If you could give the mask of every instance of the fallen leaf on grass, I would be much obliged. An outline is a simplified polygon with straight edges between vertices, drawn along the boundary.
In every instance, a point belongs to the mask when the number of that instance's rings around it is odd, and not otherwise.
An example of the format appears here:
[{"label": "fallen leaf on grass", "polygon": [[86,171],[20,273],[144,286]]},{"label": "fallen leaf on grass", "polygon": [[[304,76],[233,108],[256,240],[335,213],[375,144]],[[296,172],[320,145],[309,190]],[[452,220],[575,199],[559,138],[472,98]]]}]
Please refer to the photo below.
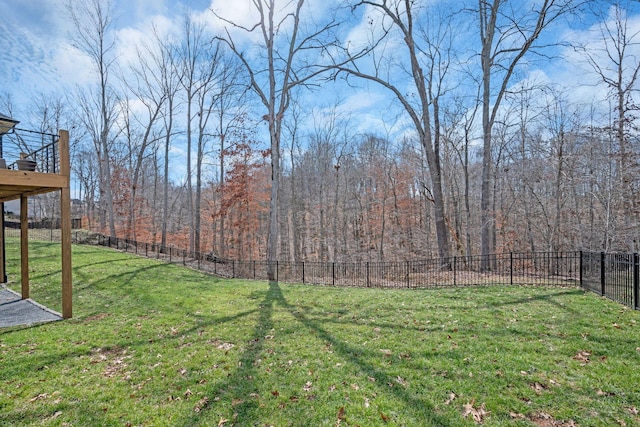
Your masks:
[{"label": "fallen leaf on grass", "polygon": [[511,418],[516,419],[526,419],[525,415],[523,414],[511,412],[510,413]]},{"label": "fallen leaf on grass", "polygon": [[308,392],[309,391],[311,390],[313,386],[311,381],[307,381],[303,387],[303,390]]},{"label": "fallen leaf on grass", "polygon": [[49,420],[55,419],[62,415],[62,412],[60,411],[55,412],[49,419],[51,419]]},{"label": "fallen leaf on grass", "polygon": [[399,376],[398,375],[395,379],[395,381],[405,387],[409,386],[408,385],[408,382],[406,380]]},{"label": "fallen leaf on grass", "polygon": [[227,351],[233,348],[235,345],[232,343],[225,342],[218,345],[217,344],[217,348],[223,350]]},{"label": "fallen leaf on grass", "polygon": [[634,406],[628,408],[629,412],[633,415],[639,415],[639,410]]},{"label": "fallen leaf on grass", "polygon": [[218,427],[224,427],[229,420],[224,418],[221,418],[218,423]]},{"label": "fallen leaf on grass", "polygon": [[532,384],[530,384],[530,388],[535,391],[536,394],[539,395],[545,390],[547,389],[547,387],[540,383],[536,382]]},{"label": "fallen leaf on grass", "polygon": [[591,353],[587,351],[580,351],[575,355],[574,354],[573,359],[581,362],[585,365],[589,363],[590,361],[589,356],[591,356]]},{"label": "fallen leaf on grass", "polygon": [[379,413],[381,417],[381,418],[384,422],[388,422],[390,419],[390,417],[381,412]]},{"label": "fallen leaf on grass", "polygon": [[243,399],[233,399],[231,404],[233,405],[231,406],[236,406],[241,404],[245,402],[244,401]]},{"label": "fallen leaf on grass", "polygon": [[600,389],[598,389],[596,393],[599,396],[607,396],[607,397],[611,396],[615,396],[615,393],[610,392],[606,392]]},{"label": "fallen leaf on grass", "polygon": [[337,416],[338,420],[344,420],[345,418],[345,410],[343,405],[342,407],[340,407],[337,413]]},{"label": "fallen leaf on grass", "polygon": [[485,410],[485,406],[484,402],[479,408],[474,408],[475,400],[472,400],[471,402],[464,405],[464,410],[463,417],[466,418],[471,415],[476,423],[482,423],[484,419],[490,413]]},{"label": "fallen leaf on grass", "polygon": [[205,396],[197,403],[194,409],[195,412],[198,413],[200,412],[207,407],[209,400],[209,398]]},{"label": "fallen leaf on grass", "polygon": [[443,403],[446,405],[448,405],[455,400],[457,396],[456,395],[456,394],[452,392],[449,394],[449,398]]},{"label": "fallen leaf on grass", "polygon": [[35,402],[35,401],[44,399],[48,397],[48,394],[46,393],[42,393],[31,399],[30,398],[30,402]]}]

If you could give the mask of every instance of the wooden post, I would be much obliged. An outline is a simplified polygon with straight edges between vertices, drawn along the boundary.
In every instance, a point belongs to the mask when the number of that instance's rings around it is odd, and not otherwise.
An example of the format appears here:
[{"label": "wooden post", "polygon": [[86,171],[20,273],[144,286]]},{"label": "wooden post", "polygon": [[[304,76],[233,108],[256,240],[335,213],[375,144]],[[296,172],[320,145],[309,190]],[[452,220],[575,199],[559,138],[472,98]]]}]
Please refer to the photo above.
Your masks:
[{"label": "wooden post", "polygon": [[[62,312],[63,318],[67,319],[72,317],[72,268],[71,245],[71,211],[70,188],[69,184],[65,187],[61,188],[60,197],[61,227],[61,243],[62,275]],[[69,139],[69,133],[65,130],[59,130],[60,174],[70,178]]]},{"label": "wooden post", "polygon": [[21,265],[21,283],[22,299],[26,299],[30,298],[29,273],[28,248],[28,198],[22,194],[20,197],[20,224],[21,228],[20,239]]},{"label": "wooden post", "polygon": [[0,282],[7,283],[7,277],[5,269],[6,267],[6,252],[5,254],[6,246],[5,232],[4,213],[4,201],[0,205]]}]

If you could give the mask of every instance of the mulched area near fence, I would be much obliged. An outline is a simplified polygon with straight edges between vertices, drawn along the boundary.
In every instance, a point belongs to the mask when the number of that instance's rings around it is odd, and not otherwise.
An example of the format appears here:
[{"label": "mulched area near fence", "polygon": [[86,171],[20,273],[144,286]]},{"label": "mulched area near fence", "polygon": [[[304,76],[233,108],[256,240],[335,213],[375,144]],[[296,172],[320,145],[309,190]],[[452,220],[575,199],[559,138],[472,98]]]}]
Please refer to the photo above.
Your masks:
[{"label": "mulched area near fence", "polygon": [[38,324],[61,320],[63,316],[43,306],[30,299],[22,299],[20,295],[8,289],[4,285],[0,287],[0,328],[12,327]]}]

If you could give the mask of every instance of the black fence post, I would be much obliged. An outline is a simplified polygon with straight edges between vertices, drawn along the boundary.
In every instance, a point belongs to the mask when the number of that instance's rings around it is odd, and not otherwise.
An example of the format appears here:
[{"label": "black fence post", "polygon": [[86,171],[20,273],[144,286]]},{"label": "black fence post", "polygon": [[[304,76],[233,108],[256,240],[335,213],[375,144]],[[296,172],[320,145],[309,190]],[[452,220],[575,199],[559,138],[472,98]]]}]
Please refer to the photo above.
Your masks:
[{"label": "black fence post", "polygon": [[633,256],[633,309],[640,309],[639,293],[640,289],[640,259],[638,253],[634,253]]},{"label": "black fence post", "polygon": [[457,258],[455,255],[453,258],[453,277],[454,277],[453,281],[453,285],[456,286],[457,286]]},{"label": "black fence post", "polygon": [[366,286],[369,287],[370,287],[369,269],[369,262],[366,262]]},{"label": "black fence post", "polygon": [[235,260],[232,260],[232,278],[235,278]]},{"label": "black fence post", "polygon": [[605,285],[606,280],[605,271],[606,256],[605,252],[601,252],[600,261],[600,269],[601,275],[600,273],[601,289],[601,296],[605,296],[606,292]]},{"label": "black fence post", "polygon": [[256,262],[254,259],[253,264],[253,278],[255,281],[256,277]]},{"label": "black fence post", "polygon": [[305,284],[305,263],[303,260],[302,265],[302,283]]},{"label": "black fence post", "polygon": [[407,260],[405,264],[406,266],[406,280],[407,288],[410,288],[410,262],[408,261]]},{"label": "black fence post", "polygon": [[583,277],[583,251],[579,251],[579,283],[581,288],[584,288]]},{"label": "black fence post", "polygon": [[513,285],[513,252],[510,252],[510,285]]},{"label": "black fence post", "polygon": [[332,262],[332,286],[335,286],[335,262]]}]

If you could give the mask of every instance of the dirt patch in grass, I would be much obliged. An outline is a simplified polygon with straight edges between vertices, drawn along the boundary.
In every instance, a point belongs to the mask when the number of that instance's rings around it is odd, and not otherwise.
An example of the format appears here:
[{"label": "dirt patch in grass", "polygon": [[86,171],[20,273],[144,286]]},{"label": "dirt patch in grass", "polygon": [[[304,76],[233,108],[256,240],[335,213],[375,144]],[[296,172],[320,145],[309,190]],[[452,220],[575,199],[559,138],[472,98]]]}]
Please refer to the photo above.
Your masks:
[{"label": "dirt patch in grass", "polygon": [[127,377],[126,371],[128,367],[127,360],[132,358],[132,355],[128,354],[128,350],[120,347],[115,347],[113,348],[97,348],[92,351],[91,364],[104,364],[103,375],[107,378],[113,378],[121,374],[125,377]]},{"label": "dirt patch in grass", "polygon": [[87,317],[85,320],[86,322],[102,320],[110,315],[107,313],[100,313],[95,315]]},{"label": "dirt patch in grass", "polygon": [[529,418],[531,422],[533,422],[536,426],[543,427],[577,427],[577,424],[573,420],[565,421],[555,420],[551,415],[544,413],[539,413]]}]

